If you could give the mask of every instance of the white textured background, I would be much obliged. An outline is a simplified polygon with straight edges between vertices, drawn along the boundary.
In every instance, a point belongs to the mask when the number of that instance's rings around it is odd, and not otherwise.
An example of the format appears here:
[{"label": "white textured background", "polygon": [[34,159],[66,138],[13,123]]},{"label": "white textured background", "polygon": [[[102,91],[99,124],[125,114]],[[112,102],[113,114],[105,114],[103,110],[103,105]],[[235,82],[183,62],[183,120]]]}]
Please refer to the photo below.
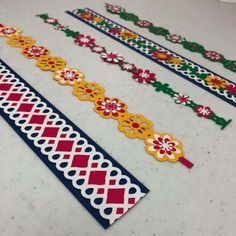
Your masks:
[{"label": "white textured background", "polygon": [[[71,93],[71,88],[60,87],[52,79],[52,72],[45,73],[35,66],[35,60],[27,60],[19,54],[19,50],[8,46],[5,38],[0,38],[0,57],[51,102],[64,113],[151,190],[149,194],[134,208],[111,227],[106,232],[57,179],[0,116],[0,236],[45,236],[106,235],[175,236],[181,235],[190,236],[234,236],[236,219],[236,153],[235,149],[236,131],[236,115],[235,108],[187,81],[172,73],[81,22],[64,13],[65,10],[87,7],[91,8],[194,61],[236,82],[236,74],[225,69],[221,64],[210,62],[198,55],[183,49],[181,45],[172,44],[163,38],[150,34],[147,30],[136,27],[131,22],[127,22],[114,15],[106,13],[103,0],[74,1],[57,0],[0,0],[0,21],[2,24],[21,27],[25,34],[34,37],[39,45],[43,45],[51,50],[51,54],[66,59],[70,67],[79,67],[87,76],[87,80],[97,82],[104,86],[108,96],[117,96],[129,105],[129,112],[142,114],[152,120],[157,131],[170,133],[182,141],[187,157],[196,164],[190,172],[181,165],[158,162],[144,151],[144,143],[140,140],[130,140],[116,130],[117,121],[101,119],[94,111],[92,103],[78,101]],[[236,59],[236,4],[221,3],[215,0],[154,0],[116,1],[108,2],[120,4],[129,11],[168,29],[173,33],[178,33],[193,41],[224,54],[227,59]],[[128,60],[143,68],[150,69],[158,75],[159,80],[168,82],[177,91],[188,94],[198,103],[208,105],[220,116],[233,119],[232,124],[223,131],[212,122],[197,117],[190,109],[176,105],[167,95],[155,92],[152,87],[135,83],[127,72],[123,72],[117,67],[101,62],[98,55],[90,53],[89,49],[75,46],[71,38],[66,38],[62,32],[55,31],[52,26],[45,24],[35,14],[46,13],[73,29],[95,37],[98,43],[119,52]]]}]

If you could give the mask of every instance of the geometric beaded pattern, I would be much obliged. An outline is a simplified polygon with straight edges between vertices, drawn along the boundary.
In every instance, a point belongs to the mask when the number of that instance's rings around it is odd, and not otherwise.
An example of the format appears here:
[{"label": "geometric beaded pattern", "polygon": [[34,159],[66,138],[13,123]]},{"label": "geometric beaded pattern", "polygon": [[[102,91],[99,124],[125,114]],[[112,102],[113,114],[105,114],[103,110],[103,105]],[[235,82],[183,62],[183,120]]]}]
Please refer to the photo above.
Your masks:
[{"label": "geometric beaded pattern", "polygon": [[18,131],[19,135],[24,134],[26,138],[31,141],[33,146],[39,150],[38,154],[43,161],[47,161],[51,167],[51,170],[55,173],[59,172],[62,173],[61,181],[66,185],[80,202],[88,209],[105,229],[124,214],[142,198],[149,190],[123,168],[108,154],[103,150],[78,128],[74,125],[72,126],[69,120],[61,114],[40,95],[32,88],[19,76],[0,60],[0,111],[8,123],[12,122],[11,126]]},{"label": "geometric beaded pattern", "polygon": [[[207,85],[202,78],[201,78],[196,74],[205,74],[214,76],[218,76],[226,81],[229,86],[231,85],[234,86],[236,85],[234,82],[230,81],[195,63],[185,58],[154,42],[142,36],[135,32],[128,29],[121,25],[114,22],[92,10],[85,7],[84,11],[92,14],[98,17],[102,17],[105,21],[107,23],[114,28],[123,30],[127,30],[136,34],[137,36],[136,40],[132,41],[128,39],[122,38],[119,34],[115,35],[109,32],[109,28],[104,25],[106,24],[99,24],[98,22],[87,19],[81,17],[77,10],[71,11],[67,11],[67,13],[86,23],[90,25],[114,39],[120,42],[155,62],[169,70],[179,75],[185,79],[189,81],[211,93],[232,105],[236,107],[236,96],[233,96],[228,93],[227,94],[227,90],[222,91],[217,88]],[[156,50],[162,51],[173,57],[181,59],[190,69],[183,70],[180,65],[175,65],[167,61],[162,60],[158,60],[152,57],[150,52],[149,47],[155,47]],[[143,41],[142,45],[136,43],[136,41]],[[194,74],[193,72],[191,69],[194,69]]]}]

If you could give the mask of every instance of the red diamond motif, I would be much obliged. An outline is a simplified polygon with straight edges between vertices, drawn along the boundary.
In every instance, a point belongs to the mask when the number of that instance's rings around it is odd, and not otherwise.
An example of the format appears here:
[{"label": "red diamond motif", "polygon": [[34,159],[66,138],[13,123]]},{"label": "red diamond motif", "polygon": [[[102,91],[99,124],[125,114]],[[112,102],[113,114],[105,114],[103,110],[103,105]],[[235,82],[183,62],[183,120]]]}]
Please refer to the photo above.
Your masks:
[{"label": "red diamond motif", "polygon": [[32,124],[43,124],[46,117],[45,115],[33,115],[30,120],[29,123]]},{"label": "red diamond motif", "polygon": [[19,93],[13,93],[9,95],[7,99],[7,101],[19,101],[21,98],[23,94]]},{"label": "red diamond motif", "polygon": [[30,112],[32,109],[34,105],[32,104],[26,103],[22,103],[19,107],[17,111],[22,112]]},{"label": "red diamond motif", "polygon": [[129,198],[128,201],[129,204],[135,204],[135,198]]},{"label": "red diamond motif", "polygon": [[54,144],[56,142],[53,140],[49,140],[48,144]]},{"label": "red diamond motif", "polygon": [[12,86],[12,84],[0,84],[0,90],[7,91],[9,91]]},{"label": "red diamond motif", "polygon": [[53,127],[46,127],[43,132],[42,137],[56,137],[59,130],[59,128]]},{"label": "red diamond motif", "polygon": [[124,210],[123,208],[117,208],[116,213],[117,214],[123,214]]},{"label": "red diamond motif", "polygon": [[80,167],[84,168],[82,167],[87,167],[89,158],[91,156],[87,155],[74,155],[73,162],[72,160],[72,165],[70,166],[75,167]]},{"label": "red diamond motif", "polygon": [[116,181],[117,180],[110,180],[109,183],[111,185],[115,185]]},{"label": "red diamond motif", "polygon": [[74,141],[72,141],[60,140],[58,143],[56,150],[56,151],[69,152],[72,150],[73,145]]},{"label": "red diamond motif", "polygon": [[108,191],[106,203],[119,204],[123,204],[124,202],[124,194],[125,190],[124,188],[120,189],[112,188],[110,189],[108,189]]},{"label": "red diamond motif", "polygon": [[66,154],[63,156],[63,159],[69,159],[70,157],[70,155]]},{"label": "red diamond motif", "polygon": [[100,188],[97,190],[97,194],[103,194],[104,193],[104,189],[102,188]]},{"label": "red diamond motif", "polygon": [[104,185],[106,180],[106,176],[107,172],[105,171],[91,171],[89,177],[88,185],[89,184],[100,185]]},{"label": "red diamond motif", "polygon": [[96,168],[98,165],[98,163],[92,163],[91,167],[92,166],[94,168]]},{"label": "red diamond motif", "polygon": [[80,171],[79,175],[81,176],[85,176],[86,175],[86,171]]}]

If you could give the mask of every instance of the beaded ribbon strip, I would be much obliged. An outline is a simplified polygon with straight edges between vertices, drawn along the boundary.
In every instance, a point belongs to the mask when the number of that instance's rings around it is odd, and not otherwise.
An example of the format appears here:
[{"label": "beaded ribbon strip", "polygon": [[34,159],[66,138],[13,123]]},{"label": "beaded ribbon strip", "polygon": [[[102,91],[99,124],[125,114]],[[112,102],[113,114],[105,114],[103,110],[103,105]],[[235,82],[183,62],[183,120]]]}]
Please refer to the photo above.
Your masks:
[{"label": "beaded ribbon strip", "polygon": [[39,17],[43,19],[45,23],[52,25],[55,29],[65,33],[65,35],[73,38],[75,44],[79,46],[84,47],[90,48],[91,52],[98,54],[100,54],[102,61],[110,64],[119,66],[122,71],[126,71],[132,74],[132,78],[136,81],[143,84],[149,84],[153,86],[157,92],[162,92],[170,96],[174,100],[176,104],[181,105],[188,107],[193,110],[194,113],[201,117],[205,118],[214,122],[218,125],[223,129],[232,121],[230,120],[226,120],[223,118],[216,115],[209,107],[198,104],[191,100],[189,96],[175,91],[171,88],[169,84],[157,81],[156,74],[144,69],[138,68],[134,63],[128,62],[124,59],[124,57],[115,52],[111,52],[103,46],[96,44],[95,38],[89,36],[85,36],[83,33],[69,29],[68,26],[65,26],[59,23],[57,19],[49,17],[48,14],[40,14]]},{"label": "beaded ribbon strip", "polygon": [[149,21],[145,20],[140,20],[138,16],[133,13],[126,12],[126,10],[122,7],[115,5],[109,4],[105,4],[105,6],[108,12],[119,15],[121,19],[123,19],[127,21],[131,21],[135,24],[134,25],[138,26],[142,28],[146,28],[147,30],[155,35],[164,37],[167,40],[172,43],[179,44],[180,44],[186,49],[192,52],[196,53],[200,53],[202,56],[210,61],[215,62],[221,63],[225,68],[233,72],[236,72],[236,61],[226,59],[223,55],[215,51],[210,50],[206,50],[203,46],[195,42],[188,41],[186,38],[180,35],[176,34],[170,34],[169,30],[159,26],[158,27],[153,25],[154,24]]},{"label": "beaded ribbon strip", "polygon": [[[142,198],[149,190],[143,185],[139,181],[120,165],[107,153],[81,130],[59,111],[0,59],[0,114],[6,121],[30,147],[48,167],[95,218],[104,228],[109,227],[115,221],[122,216]],[[28,37],[27,41],[32,43],[32,39]],[[12,31],[12,28],[7,29]]]},{"label": "beaded ribbon strip", "polygon": [[74,17],[96,29],[108,36],[128,47],[137,52],[156,63],[175,73],[179,75],[183,78],[202,88],[236,107],[236,84],[197,64],[193,62],[150,40],[122,26],[94,11],[90,9],[86,8],[87,9],[78,9],[71,11],[65,11],[70,15]]},{"label": "beaded ribbon strip", "polygon": [[95,82],[89,82],[85,80],[85,76],[79,69],[66,67],[67,62],[63,58],[51,56],[49,50],[42,46],[35,45],[35,40],[31,37],[21,35],[19,28],[4,26],[0,30],[0,36],[9,38],[7,42],[10,46],[17,48],[22,48],[21,53],[25,58],[37,60],[36,66],[45,71],[50,71],[54,73],[53,78],[61,85],[73,86],[73,95],[82,101],[89,101],[94,103],[94,111],[98,113],[102,117],[106,119],[111,118],[118,121],[118,130],[123,133],[129,138],[141,138],[146,144],[145,149],[148,153],[154,156],[156,160],[162,161],[168,161],[174,163],[179,161],[190,169],[193,164],[185,158],[183,157],[184,153],[181,142],[173,138],[171,135],[158,133],[153,129],[153,123],[142,115],[138,114],[132,114],[127,111],[127,105],[117,98],[111,97],[110,98],[105,96],[105,89]]}]

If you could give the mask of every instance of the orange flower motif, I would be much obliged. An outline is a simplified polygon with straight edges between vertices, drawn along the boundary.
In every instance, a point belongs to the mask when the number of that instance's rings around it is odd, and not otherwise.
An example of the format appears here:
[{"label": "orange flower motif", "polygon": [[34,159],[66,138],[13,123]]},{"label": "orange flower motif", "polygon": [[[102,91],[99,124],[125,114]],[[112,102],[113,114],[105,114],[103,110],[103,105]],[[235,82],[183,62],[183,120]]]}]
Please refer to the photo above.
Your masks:
[{"label": "orange flower motif", "polygon": [[44,56],[40,57],[36,65],[41,69],[47,71],[51,71],[56,72],[54,71],[62,70],[65,66],[68,63],[61,58],[59,57],[54,57],[46,55],[47,56]]},{"label": "orange flower motif", "polygon": [[63,70],[59,70],[55,72],[54,77],[55,80],[58,81],[59,84],[64,85],[68,85],[73,86],[76,81],[78,82],[83,80],[85,76],[85,75],[78,70],[79,69],[69,68],[64,68]]},{"label": "orange flower motif", "polygon": [[42,46],[38,46],[32,45],[31,46],[24,48],[24,50],[20,53],[24,56],[29,59],[38,59],[43,56],[47,56],[49,54],[49,50],[46,48]]},{"label": "orange flower motif", "polygon": [[73,95],[77,96],[80,100],[85,101],[92,101],[92,102],[96,100],[100,97],[103,97],[105,92],[104,88],[100,87],[97,83],[93,82],[89,83],[89,82],[82,81],[80,82],[75,82],[74,86],[73,87]]},{"label": "orange flower motif", "polygon": [[167,52],[158,50],[156,51],[155,51],[150,55],[153,57],[158,60],[165,61],[169,61],[167,60],[171,59],[171,57]]},{"label": "orange flower motif", "polygon": [[95,106],[94,111],[98,113],[104,118],[109,118],[118,119],[120,116],[125,114],[126,112],[126,107],[127,107],[125,103],[123,103],[117,98],[100,97],[95,103]]},{"label": "orange flower motif", "polygon": [[128,113],[118,118],[118,122],[119,122],[118,128],[121,132],[125,133],[126,136],[130,138],[136,138],[145,139],[145,138],[153,133],[153,129],[152,127],[153,125],[151,121],[146,119],[145,117],[139,114],[132,114]]},{"label": "orange flower motif", "polygon": [[167,134],[161,134],[155,133],[145,139],[145,141],[146,145],[145,150],[150,154],[154,156],[158,161],[162,161],[177,162],[179,158],[183,156],[184,154],[183,147],[182,149],[182,145],[179,140],[174,139],[171,135]]},{"label": "orange flower motif", "polygon": [[209,85],[218,89],[221,88],[225,88],[227,85],[228,84],[227,81],[224,80],[217,76],[210,75],[205,78],[205,82]]},{"label": "orange flower motif", "polygon": [[96,17],[92,19],[94,20],[92,21],[99,23],[103,21],[104,19],[100,17]]},{"label": "orange flower motif", "polygon": [[89,13],[83,12],[85,13],[81,13],[80,16],[81,17],[87,20],[93,20],[95,17],[95,15],[91,13]]},{"label": "orange flower motif", "polygon": [[135,39],[139,36],[138,35],[130,31],[126,30],[122,31],[119,33],[120,36],[126,39]]},{"label": "orange flower motif", "polygon": [[19,35],[21,32],[21,30],[15,27],[11,27],[5,26],[7,27],[1,27],[0,30],[0,37],[10,37],[14,35]]},{"label": "orange flower motif", "polygon": [[12,35],[14,36],[9,37],[7,43],[11,46],[17,48],[24,48],[32,45],[36,42],[35,41],[32,37],[28,36],[16,35]]},{"label": "orange flower motif", "polygon": [[182,64],[182,60],[180,58],[176,57],[171,57],[169,60],[170,63],[176,65],[178,65]]}]

